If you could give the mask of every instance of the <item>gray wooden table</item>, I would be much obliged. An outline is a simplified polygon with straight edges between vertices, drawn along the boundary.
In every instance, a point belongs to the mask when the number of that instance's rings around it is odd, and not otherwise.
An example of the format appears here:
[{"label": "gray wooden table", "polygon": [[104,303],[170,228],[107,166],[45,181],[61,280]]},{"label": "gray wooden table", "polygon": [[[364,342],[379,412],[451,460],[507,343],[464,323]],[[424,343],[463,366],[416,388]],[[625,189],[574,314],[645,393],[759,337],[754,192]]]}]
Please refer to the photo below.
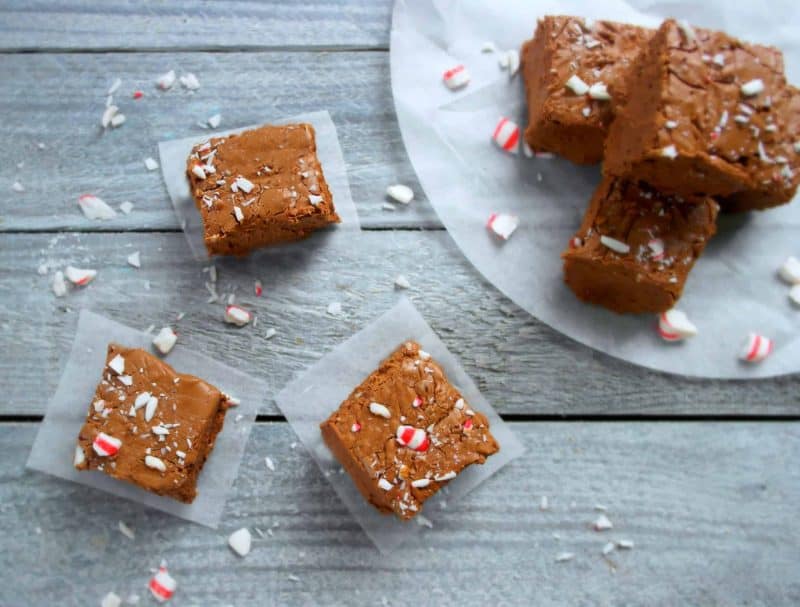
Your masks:
[{"label": "gray wooden table", "polygon": [[[401,142],[390,91],[388,42],[390,1],[121,3],[29,1],[0,3],[0,131],[6,152],[0,168],[0,292],[2,296],[0,378],[5,397],[0,402],[0,605],[97,605],[107,591],[147,597],[149,570],[165,557],[179,584],[174,605],[533,605],[795,605],[800,603],[800,377],[747,382],[690,380],[643,370],[575,344],[523,312],[486,283],[457,250],[422,194]],[[446,523],[425,531],[427,545],[384,558],[370,545],[305,452],[290,446],[296,438],[272,402],[262,412],[219,532],[213,531],[23,469],[27,453],[70,349],[79,309],[87,307],[138,328],[177,321],[182,343],[266,377],[276,388],[391,305],[398,297],[391,280],[402,272],[414,285],[408,294],[529,449],[528,453],[463,500],[449,505]],[[258,268],[246,263],[220,262],[220,291],[248,294],[257,276],[269,295],[252,303],[263,322],[240,332],[220,322],[220,307],[207,304],[203,274],[190,258],[158,173],[147,171],[142,161],[161,139],[201,132],[195,123],[220,110],[226,127],[327,108],[337,125],[364,234],[354,249],[334,259],[313,261],[301,281],[281,264]],[[98,267],[101,275],[90,287],[57,300],[37,268],[45,261]],[[141,101],[120,98],[128,122],[104,134],[99,126],[106,90],[116,77],[146,93]],[[103,223],[87,221],[77,209],[76,197],[92,191],[114,204],[134,201],[134,212]],[[169,69],[198,74],[202,87],[193,96],[179,89],[158,95],[153,79]],[[226,534],[242,526],[270,531],[242,561],[226,548]],[[419,197],[408,207],[392,212],[382,209],[384,187],[398,181],[414,187]],[[597,503],[606,506],[615,529],[600,534],[591,529]],[[606,541],[634,540],[634,549],[601,554]],[[343,318],[328,317],[324,309],[335,298],[344,304]],[[127,268],[125,258],[133,249],[142,251],[142,269]],[[116,531],[120,519],[137,531],[133,542]],[[274,473],[263,467],[265,454],[277,461]],[[554,562],[562,551],[575,554],[568,562]],[[270,341],[263,332],[269,324],[279,329]],[[550,509],[540,511],[541,496],[549,497]]]}]

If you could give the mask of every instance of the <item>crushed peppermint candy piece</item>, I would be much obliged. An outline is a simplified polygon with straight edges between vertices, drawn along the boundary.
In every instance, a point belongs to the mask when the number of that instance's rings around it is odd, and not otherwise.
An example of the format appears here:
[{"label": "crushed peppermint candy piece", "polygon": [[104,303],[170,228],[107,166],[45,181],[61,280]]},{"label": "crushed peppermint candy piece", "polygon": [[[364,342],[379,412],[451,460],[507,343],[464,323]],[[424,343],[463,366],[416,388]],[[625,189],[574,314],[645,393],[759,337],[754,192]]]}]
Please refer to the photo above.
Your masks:
[{"label": "crushed peppermint candy piece", "polygon": [[146,157],[144,161],[145,166],[148,171],[153,171],[159,168],[159,164],[156,160],[151,157]]},{"label": "crushed peppermint candy piece", "polygon": [[127,524],[120,520],[118,523],[118,529],[122,535],[131,540],[135,540],[135,533]]},{"label": "crushed peppermint candy piece", "polygon": [[271,327],[266,330],[265,335],[264,334],[265,339],[270,339],[276,335],[278,331],[274,328]]},{"label": "crushed peppermint candy piece", "polygon": [[341,315],[342,311],[342,306],[340,302],[332,302],[327,306],[326,313],[332,316],[337,316]]},{"label": "crushed peppermint candy piece", "polygon": [[539,508],[541,511],[545,511],[549,510],[549,501],[547,495],[542,495],[544,496],[541,496]]},{"label": "crushed peppermint candy piece", "polygon": [[272,459],[268,456],[266,457],[265,458],[265,464],[267,468],[271,471],[275,472],[275,465]]},{"label": "crushed peppermint candy piece", "polygon": [[237,222],[240,223],[244,220],[244,216],[243,212],[239,206],[234,205],[234,216]]},{"label": "crushed peppermint candy piece", "polygon": [[432,521],[423,515],[419,513],[415,518],[418,525],[426,527],[432,529],[433,525]]},{"label": "crushed peppermint candy piece", "polygon": [[675,129],[678,125],[679,124],[675,121],[673,120],[669,120],[665,122],[665,128],[670,129]]},{"label": "crushed peppermint candy piece", "polygon": [[610,100],[611,96],[609,93],[605,84],[601,82],[593,83],[589,88],[588,93],[590,98],[597,100]]},{"label": "crushed peppermint candy piece", "polygon": [[591,114],[591,107],[587,106],[581,110],[581,112],[583,116],[588,118]]},{"label": "crushed peppermint candy piece", "polygon": [[200,84],[198,78],[192,73],[187,73],[179,78],[180,84],[188,90],[192,91],[196,90],[200,88]]},{"label": "crushed peppermint candy piece", "polygon": [[408,204],[413,200],[414,196],[413,190],[408,186],[401,184],[395,184],[387,187],[386,194],[395,201],[402,204]]},{"label": "crushed peppermint candy piece", "polygon": [[250,531],[246,528],[241,528],[230,535],[228,539],[228,544],[231,548],[238,556],[243,557],[247,556],[251,549],[251,545],[252,537]]},{"label": "crushed peppermint candy piece", "polygon": [[53,280],[51,286],[52,290],[56,297],[62,297],[66,295],[67,291],[67,284],[64,278],[63,272],[59,270],[54,273]]},{"label": "crushed peppermint candy piece", "polygon": [[126,215],[130,214],[134,206],[131,202],[127,201],[125,201],[119,205],[120,210]]},{"label": "crushed peppermint candy piece", "polygon": [[431,359],[431,355],[426,351],[420,349],[418,352],[418,355],[421,360],[426,361]]},{"label": "crushed peppermint candy piece", "polygon": [[401,289],[407,289],[411,288],[411,285],[407,278],[401,274],[394,279],[394,285]]},{"label": "crushed peppermint candy piece", "polygon": [[585,82],[581,78],[574,73],[565,83],[566,88],[570,89],[574,94],[579,96],[584,95],[589,92],[590,86]]},{"label": "crushed peppermint candy piece", "polygon": [[789,298],[792,303],[800,307],[800,285],[794,285],[789,292]]},{"label": "crushed peppermint candy piece", "polygon": [[600,514],[593,524],[594,531],[603,531],[608,530],[613,528],[613,524],[611,522],[605,514]]},{"label": "crushed peppermint candy piece", "polygon": [[782,264],[778,271],[780,277],[787,283],[791,285],[795,285],[800,284],[800,260],[790,255]]},{"label": "crushed peppermint candy piece", "polygon": [[680,310],[673,308],[659,315],[658,326],[658,333],[665,341],[676,342],[697,335],[697,328],[688,318],[685,313]]},{"label": "crushed peppermint candy piece", "polygon": [[146,404],[145,409],[145,421],[150,422],[152,419],[158,406],[159,400],[156,396],[150,396]]},{"label": "crushed peppermint candy piece", "polygon": [[122,441],[112,436],[102,432],[100,432],[93,441],[92,446],[96,454],[102,457],[107,457],[116,455],[122,446]]},{"label": "crushed peppermint candy piece", "polygon": [[615,550],[616,546],[616,544],[612,542],[607,542],[604,546],[602,550],[602,553],[604,556],[609,554]]},{"label": "crushed peppermint candy piece", "polygon": [[356,433],[360,431],[362,427],[360,423],[356,422],[354,422],[351,426],[351,432]]},{"label": "crushed peppermint candy piece", "polygon": [[82,269],[71,266],[66,266],[64,273],[67,279],[72,283],[78,286],[84,286],[90,283],[97,275],[97,271],[92,269]]},{"label": "crushed peppermint candy piece", "polygon": [[665,244],[663,240],[659,238],[654,238],[648,241],[647,245],[651,252],[651,259],[655,261],[662,261],[665,256]]},{"label": "crushed peppermint candy piece", "polygon": [[242,176],[239,176],[234,180],[234,184],[237,188],[245,193],[249,194],[254,188],[254,184],[249,180]]},{"label": "crushed peppermint candy piece", "polygon": [[75,450],[73,462],[74,466],[77,467],[83,464],[85,460],[85,454],[82,447],[80,445],[76,445]]},{"label": "crushed peppermint candy piece", "polygon": [[212,128],[218,128],[221,123],[221,114],[217,113],[209,117],[207,120],[208,125]]},{"label": "crushed peppermint candy piece", "polygon": [[107,106],[106,106],[101,117],[101,126],[105,129],[112,125],[112,120],[117,114],[119,109],[118,106],[112,104]]},{"label": "crushed peppermint candy piece", "polygon": [[163,460],[154,456],[150,455],[146,455],[144,460],[146,467],[157,470],[161,472],[166,472],[166,465]]},{"label": "crushed peppermint candy piece", "polygon": [[170,70],[157,78],[156,83],[159,88],[165,91],[169,89],[173,86],[176,79],[176,75],[174,70]]},{"label": "crushed peppermint candy piece", "polygon": [[678,155],[677,147],[673,144],[663,147],[661,153],[662,156],[667,158],[674,159],[679,156]]},{"label": "crushed peppermint candy piece", "polygon": [[399,444],[407,447],[415,451],[426,452],[430,445],[430,441],[425,431],[408,425],[399,425],[396,432],[396,437]]},{"label": "crushed peppermint candy piece", "polygon": [[459,65],[447,70],[443,74],[443,81],[449,90],[457,90],[467,85],[470,81],[470,74],[464,65],[459,64]]},{"label": "crushed peppermint candy piece", "polygon": [[137,268],[141,268],[140,251],[135,252],[130,254],[127,258],[127,263],[133,267]]},{"label": "crushed peppermint candy piece", "polygon": [[630,252],[630,247],[628,244],[614,238],[605,235],[601,235],[600,240],[601,244],[610,249],[620,254],[626,254]]},{"label": "crushed peppermint candy piece", "polygon": [[162,565],[150,581],[148,587],[151,593],[157,601],[164,602],[172,598],[177,586],[177,584],[173,577],[168,573],[166,566]]},{"label": "crushed peppermint candy piece", "polygon": [[18,181],[16,181],[12,184],[11,189],[14,191],[20,193],[24,192],[25,190],[24,186]]},{"label": "crushed peppermint candy piece", "polygon": [[125,123],[126,119],[125,115],[121,113],[116,113],[110,120],[111,126],[115,128]]},{"label": "crushed peppermint candy piece", "polygon": [[382,417],[386,419],[391,419],[391,414],[389,410],[385,405],[375,402],[371,402],[369,405],[369,409],[372,414]]},{"label": "crushed peppermint candy piece", "polygon": [[151,398],[151,394],[148,392],[143,392],[138,394],[134,401],[134,410],[137,410],[145,406]]},{"label": "crushed peppermint candy piece", "polygon": [[192,167],[191,172],[199,179],[203,180],[206,178],[206,174],[205,170],[201,164],[195,163]]},{"label": "crushed peppermint candy piece", "polygon": [[119,353],[110,360],[107,366],[112,370],[118,375],[123,374],[125,369],[125,360]]},{"label": "crushed peppermint candy piece", "polygon": [[533,150],[527,142],[523,139],[522,143],[522,147],[524,155],[527,158],[532,158],[535,154],[534,150]]},{"label": "crushed peppermint candy piece", "polygon": [[618,541],[617,542],[617,547],[621,549],[625,549],[628,550],[633,549],[635,544],[632,540],[622,539]]},{"label": "crushed peppermint candy piece", "polygon": [[177,341],[177,334],[169,327],[163,327],[153,340],[152,342],[161,354],[165,355],[169,353]]},{"label": "crushed peppermint candy piece", "polygon": [[235,305],[227,305],[224,318],[227,323],[236,325],[241,327],[249,323],[252,318],[252,314],[243,308]]},{"label": "crushed peppermint candy piece", "polygon": [[78,204],[84,214],[88,219],[99,220],[106,220],[116,217],[116,212],[110,206],[97,196],[85,194],[78,197]]},{"label": "crushed peppermint candy piece", "polygon": [[518,153],[520,133],[520,129],[516,123],[505,117],[501,117],[493,131],[492,138],[495,144],[503,150],[514,155]]},{"label": "crushed peppermint candy piece", "polygon": [[756,363],[762,361],[770,355],[773,349],[773,342],[768,338],[752,332],[751,331],[746,338],[739,352],[739,358],[743,361]]},{"label": "crushed peppermint candy piece", "polygon": [[131,386],[133,382],[133,380],[132,376],[128,375],[121,375],[117,377],[119,378],[118,379],[123,385],[127,386]]},{"label": "crushed peppermint candy piece", "polygon": [[431,480],[427,478],[421,478],[423,479],[418,479],[411,482],[412,487],[417,488],[424,488],[428,486],[430,484]]},{"label": "crushed peppermint candy piece", "polygon": [[454,479],[457,475],[455,471],[451,471],[440,475],[435,475],[434,478],[435,481],[440,482],[448,481]]},{"label": "crushed peppermint candy piece", "polygon": [[394,485],[385,478],[381,477],[378,482],[378,486],[385,491],[388,491],[394,488]]},{"label": "crushed peppermint candy piece", "polygon": [[555,562],[566,562],[571,560],[575,557],[574,553],[568,552],[562,552],[557,554],[555,558]]},{"label": "crushed peppermint candy piece", "polygon": [[743,96],[747,97],[751,97],[759,94],[764,91],[764,82],[760,79],[753,79],[742,85],[740,90]]},{"label": "crushed peppermint candy piece", "polygon": [[261,297],[263,293],[263,286],[261,281],[260,280],[256,280],[254,284],[254,290],[255,294],[257,297]]},{"label": "crushed peppermint candy piece", "polygon": [[144,93],[140,90],[136,90],[135,92],[134,90],[132,97],[136,100],[141,99],[144,95]]},{"label": "crushed peppermint candy piece", "polygon": [[120,78],[116,78],[113,82],[111,86],[109,88],[107,92],[107,95],[112,95],[118,90],[122,83],[122,81]]},{"label": "crushed peppermint candy piece", "polygon": [[490,230],[503,240],[508,240],[517,228],[520,221],[518,217],[514,215],[501,213],[492,213],[489,218],[486,225]]},{"label": "crushed peppermint candy piece", "polygon": [[105,595],[101,601],[101,607],[120,607],[122,604],[122,600],[115,592],[110,592]]},{"label": "crushed peppermint candy piece", "polygon": [[308,199],[309,197],[309,202],[311,205],[316,207],[324,201],[324,197],[320,195],[310,194],[309,193]]}]

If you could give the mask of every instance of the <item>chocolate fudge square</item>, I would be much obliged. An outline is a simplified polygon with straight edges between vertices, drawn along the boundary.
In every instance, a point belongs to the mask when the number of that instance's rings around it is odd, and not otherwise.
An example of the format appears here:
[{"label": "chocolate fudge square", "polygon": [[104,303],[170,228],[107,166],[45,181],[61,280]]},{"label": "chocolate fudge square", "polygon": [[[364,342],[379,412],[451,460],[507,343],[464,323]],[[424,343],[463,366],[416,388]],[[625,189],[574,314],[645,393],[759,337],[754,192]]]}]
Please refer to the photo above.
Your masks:
[{"label": "chocolate fudge square", "polygon": [[[529,118],[524,140],[535,150],[556,153],[578,164],[594,164],[602,161],[604,140],[614,115],[614,107],[624,96],[624,76],[634,59],[654,30],[608,21],[592,21],[570,16],[545,16],[539,20],[533,39],[523,45],[521,53],[521,73],[525,82]],[[612,86],[615,90],[613,99],[607,92]]]},{"label": "chocolate fudge square", "polygon": [[581,226],[563,255],[565,282],[581,300],[602,306],[618,313],[659,313],[672,308],[680,297],[690,271],[716,229],[717,203],[709,198],[684,199],[678,196],[662,194],[648,186],[605,177],[595,192]]},{"label": "chocolate fudge square", "polygon": [[442,369],[417,343],[409,341],[403,344],[357,387],[321,427],[322,437],[336,458],[350,475],[363,497],[383,513],[393,513],[401,519],[410,519],[419,513],[424,502],[469,465],[483,462],[500,449],[489,430],[489,422],[485,416],[473,410],[454,386],[449,383]]},{"label": "chocolate fudge square", "polygon": [[112,477],[132,483],[146,490],[190,504],[197,495],[197,480],[224,422],[229,399],[219,389],[194,376],[178,373],[166,363],[142,349],[127,348],[113,343],[108,346],[105,368],[79,435],[75,455],[75,466],[81,470],[100,470]]},{"label": "chocolate fudge square", "polygon": [[305,238],[315,230],[340,221],[334,207],[333,199],[316,154],[315,132],[311,124],[291,124],[283,126],[265,126],[238,134],[215,138],[194,147],[187,163],[187,172],[196,206],[203,219],[205,245],[210,255],[245,255],[256,248]]},{"label": "chocolate fudge square", "polygon": [[797,189],[800,170],[800,156],[795,147],[800,131],[800,101],[795,90],[785,82],[782,53],[775,48],[744,43],[723,33],[697,28],[668,19],[662,25],[636,60],[625,86],[625,101],[618,109],[606,142],[604,172],[608,175],[646,182],[661,190],[687,196],[704,194],[718,197],[723,211],[740,211],[770,207],[790,201]]}]

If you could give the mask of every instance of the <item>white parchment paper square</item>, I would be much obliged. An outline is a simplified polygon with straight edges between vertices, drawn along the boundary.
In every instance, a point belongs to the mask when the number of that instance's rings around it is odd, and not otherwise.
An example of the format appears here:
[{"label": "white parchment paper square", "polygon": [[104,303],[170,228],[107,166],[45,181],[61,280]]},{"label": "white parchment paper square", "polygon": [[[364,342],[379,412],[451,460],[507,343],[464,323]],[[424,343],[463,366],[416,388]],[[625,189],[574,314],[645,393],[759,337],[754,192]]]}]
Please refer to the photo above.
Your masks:
[{"label": "white parchment paper square", "polygon": [[[206,260],[209,256],[204,244],[202,218],[191,195],[189,182],[186,173],[186,165],[189,154],[195,145],[210,139],[260,127],[266,124],[278,125],[294,123],[309,123],[315,128],[317,152],[324,176],[332,194],[335,208],[342,222],[317,231],[304,241],[321,239],[331,231],[359,230],[360,226],[356,209],[352,199],[346,168],[335,126],[328,111],[317,111],[233,129],[205,133],[181,139],[162,142],[158,144],[162,175],[174,209],[195,259]],[[273,248],[297,245],[296,243],[285,243]]]},{"label": "white parchment paper square", "polygon": [[[129,347],[138,347],[152,352],[151,336],[84,309],[80,315],[77,331],[70,356],[38,432],[27,463],[27,467],[113,494],[212,528],[217,527],[234,480],[257,412],[268,394],[268,387],[262,382],[177,344],[165,360],[178,372],[195,375],[242,401],[240,405],[228,410],[222,431],[218,434],[214,446],[198,478],[198,493],[193,503],[184,504],[170,498],[156,495],[127,482],[115,479],[99,471],[78,471],[73,464],[76,441],[104,368],[109,341]],[[92,500],[97,498],[86,492],[80,499]],[[233,420],[239,415],[244,416],[237,422]]]},{"label": "white parchment paper square", "polygon": [[491,431],[501,448],[483,464],[469,466],[445,487],[424,503],[421,513],[435,524],[447,515],[447,510],[438,506],[445,497],[450,504],[473,489],[524,451],[523,445],[479,391],[477,387],[409,300],[403,297],[394,307],[324,357],[300,376],[292,380],[276,397],[277,404],[340,498],[369,537],[382,552],[389,552],[401,544],[410,542],[422,530],[415,520],[403,521],[392,515],[382,514],[365,500],[347,474],[339,474],[340,465],[323,442],[319,425],[329,417],[358,385],[390,354],[405,341],[415,340],[442,366],[448,379],[463,395],[473,408],[487,416]]},{"label": "white parchment paper square", "polygon": [[[749,41],[777,46],[784,52],[788,80],[800,85],[800,23],[795,3],[779,0],[766,4],[755,2],[656,0],[498,0],[490,2],[459,2],[440,0],[396,0],[391,35],[392,90],[402,136],[411,161],[430,202],[463,253],[490,282],[529,313],[576,341],[618,358],[656,370],[701,377],[726,378],[765,377],[800,372],[800,312],[788,299],[788,287],[777,278],[776,270],[788,255],[800,255],[800,201],[764,212],[720,217],[718,231],[691,272],[679,305],[699,328],[699,335],[682,343],[665,343],[655,334],[655,315],[622,316],[579,301],[564,283],[560,254],[578,226],[600,177],[599,167],[580,167],[564,160],[507,155],[491,143],[490,136],[500,116],[508,116],[523,128],[527,122],[526,102],[521,74],[512,79],[498,67],[498,54],[481,53],[484,42],[491,41],[500,49],[517,49],[532,36],[539,17],[549,14],[567,14],[656,26],[669,15],[698,25],[723,30]],[[773,338],[776,351],[761,364],[749,365],[738,360],[740,344],[750,330]],[[508,242],[499,242],[484,227],[491,212],[508,212],[520,216],[521,225]],[[469,85],[455,93],[442,85],[442,72],[463,63],[472,75]]]}]

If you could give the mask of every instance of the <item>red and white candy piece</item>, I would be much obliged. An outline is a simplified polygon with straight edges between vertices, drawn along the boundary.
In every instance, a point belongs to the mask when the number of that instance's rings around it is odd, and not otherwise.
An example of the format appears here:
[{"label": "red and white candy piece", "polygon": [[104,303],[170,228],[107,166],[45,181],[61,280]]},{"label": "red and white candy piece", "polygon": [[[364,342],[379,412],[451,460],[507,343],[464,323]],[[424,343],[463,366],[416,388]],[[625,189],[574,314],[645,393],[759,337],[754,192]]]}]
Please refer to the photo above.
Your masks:
[{"label": "red and white candy piece", "polygon": [[161,566],[156,574],[151,579],[148,586],[151,593],[159,602],[164,602],[168,600],[172,597],[177,586],[176,582],[168,572],[165,566]]},{"label": "red and white candy piece", "polygon": [[456,90],[467,85],[470,80],[470,75],[464,65],[460,64],[443,72],[443,83],[451,90]]},{"label": "red and white candy piece", "polygon": [[108,204],[98,197],[90,194],[83,194],[78,199],[78,204],[84,214],[88,219],[99,220],[105,220],[115,218],[116,212]]},{"label": "red and white candy piece", "polygon": [[105,433],[100,432],[95,438],[92,444],[94,450],[100,457],[114,456],[118,452],[122,445],[122,441]]},{"label": "red and white candy piece", "polygon": [[171,88],[174,84],[176,79],[176,75],[174,70],[170,70],[170,71],[158,77],[156,83],[159,88],[163,90],[167,90]]},{"label": "red and white candy piece", "polygon": [[85,286],[95,278],[97,274],[97,271],[92,269],[82,269],[71,266],[67,266],[64,272],[67,279],[74,284],[78,286]]},{"label": "red and white candy piece", "polygon": [[174,346],[177,340],[177,334],[169,327],[163,327],[153,340],[153,345],[164,355],[168,354]]},{"label": "red and white candy piece", "polygon": [[427,451],[430,445],[429,439],[425,430],[406,425],[400,425],[397,430],[396,434],[397,440],[402,446],[405,446],[415,451],[422,452]]},{"label": "red and white candy piece", "polygon": [[362,426],[359,422],[354,422],[351,427],[351,432],[356,433],[360,431]]},{"label": "red and white candy piece", "polygon": [[225,314],[225,322],[239,326],[243,326],[249,323],[252,318],[252,314],[243,308],[235,305],[230,305],[226,307]]},{"label": "red and white candy piece", "polygon": [[519,218],[515,215],[500,213],[492,213],[487,222],[487,228],[491,230],[499,237],[504,240],[508,240],[519,225]]},{"label": "red and white candy piece", "polygon": [[466,432],[472,429],[474,424],[473,425],[473,420],[470,418],[464,421],[463,428]]},{"label": "red and white candy piece", "polygon": [[422,406],[423,402],[423,401],[419,396],[415,396],[414,400],[412,402],[412,407],[414,408],[418,408]]},{"label": "red and white candy piece", "polygon": [[518,153],[520,129],[516,123],[503,116],[498,122],[492,135],[492,139],[496,145],[505,151],[515,155]]},{"label": "red and white candy piece", "polygon": [[654,238],[649,241],[647,245],[651,252],[651,259],[655,261],[662,261],[665,256],[665,248],[664,241],[659,238]]},{"label": "red and white candy piece", "polygon": [[768,338],[752,332],[748,335],[743,344],[738,357],[745,362],[760,362],[770,355],[773,349],[773,342]]},{"label": "red and white candy piece", "polygon": [[665,341],[679,341],[697,335],[697,329],[695,325],[691,323],[685,313],[677,309],[671,309],[659,315],[658,328],[658,333]]},{"label": "red and white candy piece", "polygon": [[263,286],[260,280],[256,280],[254,284],[254,290],[255,294],[257,297],[261,297],[263,293]]}]

